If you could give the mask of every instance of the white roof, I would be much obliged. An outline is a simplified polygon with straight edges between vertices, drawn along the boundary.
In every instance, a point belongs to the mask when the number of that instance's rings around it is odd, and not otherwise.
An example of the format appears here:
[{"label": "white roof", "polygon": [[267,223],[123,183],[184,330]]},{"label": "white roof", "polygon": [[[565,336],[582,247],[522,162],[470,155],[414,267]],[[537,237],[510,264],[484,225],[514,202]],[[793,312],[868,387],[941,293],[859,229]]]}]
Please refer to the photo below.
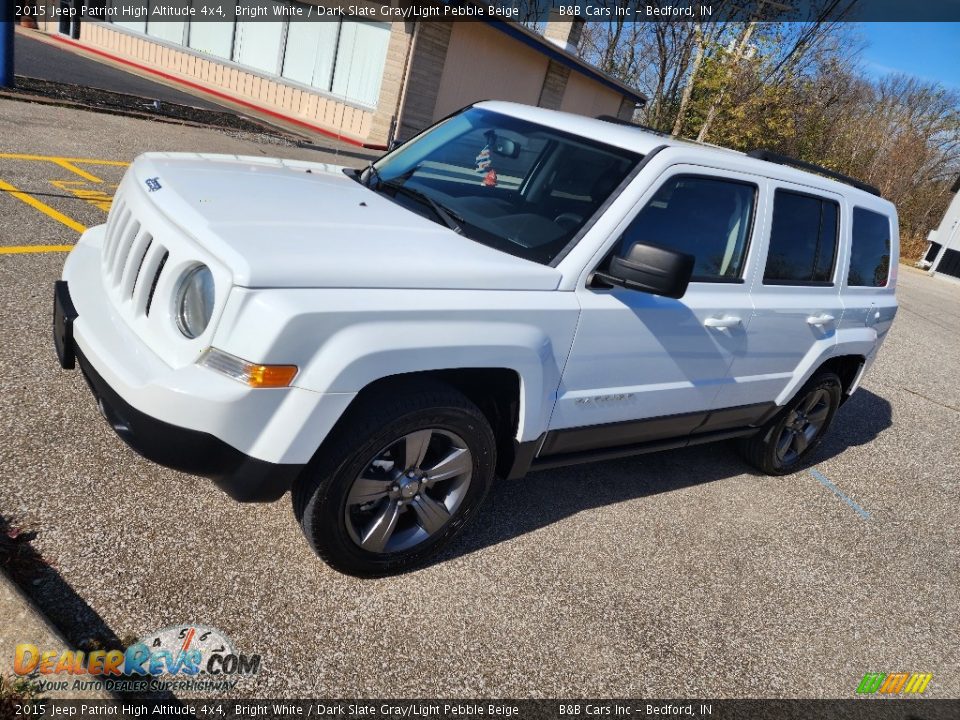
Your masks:
[{"label": "white roof", "polygon": [[759,175],[791,181],[800,176],[806,183],[849,196],[853,192],[866,199],[878,200],[877,196],[845,183],[807,171],[750,157],[740,151],[683,140],[645,130],[639,127],[605,121],[580,115],[505,101],[483,101],[474,106],[479,107],[589,138],[617,147],[644,155],[661,146],[695,149],[703,160],[729,161],[733,155],[739,164],[749,166]]},{"label": "white roof", "polygon": [[612,123],[585,116],[516,103],[503,101],[483,101],[474,106],[515,117],[585,137],[595,139],[608,144],[645,155],[656,147],[666,144],[683,144],[682,142],[634,127]]}]

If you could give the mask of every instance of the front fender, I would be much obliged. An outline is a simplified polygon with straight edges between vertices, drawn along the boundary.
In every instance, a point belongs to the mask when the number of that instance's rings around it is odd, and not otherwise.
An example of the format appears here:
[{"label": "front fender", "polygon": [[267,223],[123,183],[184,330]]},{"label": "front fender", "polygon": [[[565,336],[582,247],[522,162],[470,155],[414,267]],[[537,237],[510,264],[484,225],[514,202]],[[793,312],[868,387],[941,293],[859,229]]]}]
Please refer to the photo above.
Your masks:
[{"label": "front fender", "polygon": [[255,362],[296,363],[300,369],[293,385],[321,394],[355,394],[374,381],[407,373],[464,368],[492,368],[512,370],[519,375],[521,392],[517,440],[526,441],[537,438],[547,425],[580,310],[573,293],[514,291],[298,290],[255,291],[239,289],[234,292],[214,342],[218,348]]},{"label": "front fender", "polygon": [[464,368],[495,368],[512,370],[519,375],[521,392],[517,440],[524,441],[537,437],[546,425],[560,379],[563,357],[558,358],[549,337],[538,329],[526,325],[497,322],[464,324],[427,320],[400,325],[372,322],[345,328],[326,341],[298,379],[297,385],[313,389],[325,387],[325,392],[358,392],[375,381],[391,376],[425,371]]}]

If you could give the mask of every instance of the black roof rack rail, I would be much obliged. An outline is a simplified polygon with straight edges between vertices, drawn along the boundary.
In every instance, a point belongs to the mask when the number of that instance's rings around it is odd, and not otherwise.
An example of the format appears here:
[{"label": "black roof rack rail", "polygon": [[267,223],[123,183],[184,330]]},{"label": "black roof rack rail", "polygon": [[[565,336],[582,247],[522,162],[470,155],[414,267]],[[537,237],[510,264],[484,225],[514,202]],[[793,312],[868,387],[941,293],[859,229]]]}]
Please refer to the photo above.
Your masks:
[{"label": "black roof rack rail", "polygon": [[746,156],[778,164],[785,165],[817,173],[850,185],[856,188],[877,196],[881,196],[880,190],[874,186],[832,170],[815,164],[763,149],[755,149],[748,152]]},{"label": "black roof rack rail", "polygon": [[627,120],[615,116],[603,114],[595,117],[595,119],[620,125],[628,126],[666,137],[669,137],[669,134],[655,128]]}]

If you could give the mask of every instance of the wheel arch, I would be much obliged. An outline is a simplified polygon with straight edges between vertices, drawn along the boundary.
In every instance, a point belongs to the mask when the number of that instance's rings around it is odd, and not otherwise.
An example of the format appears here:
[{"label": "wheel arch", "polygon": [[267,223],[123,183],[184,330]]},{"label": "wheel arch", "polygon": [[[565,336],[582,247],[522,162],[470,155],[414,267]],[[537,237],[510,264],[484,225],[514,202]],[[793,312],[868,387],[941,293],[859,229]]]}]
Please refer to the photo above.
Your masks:
[{"label": "wheel arch", "polygon": [[505,477],[514,460],[516,441],[520,434],[524,407],[524,381],[517,369],[500,367],[462,367],[417,371],[385,376],[371,381],[360,390],[334,426],[328,437],[334,435],[342,424],[346,422],[350,414],[384,392],[418,392],[439,385],[454,389],[461,393],[478,407],[491,425],[497,444],[497,475]]},{"label": "wheel arch", "polygon": [[866,362],[864,355],[851,354],[832,357],[828,359],[818,367],[817,372],[826,371],[834,372],[840,378],[842,386],[841,405],[850,397],[850,393]]},{"label": "wheel arch", "polygon": [[847,398],[863,368],[867,365],[867,356],[861,352],[868,350],[862,345],[853,344],[841,347],[848,352],[837,353],[838,347],[834,345],[821,349],[813,348],[796,369],[788,384],[783,388],[774,401],[776,405],[781,407],[787,404],[815,374],[824,370],[836,373],[840,378],[842,385],[841,404]]}]

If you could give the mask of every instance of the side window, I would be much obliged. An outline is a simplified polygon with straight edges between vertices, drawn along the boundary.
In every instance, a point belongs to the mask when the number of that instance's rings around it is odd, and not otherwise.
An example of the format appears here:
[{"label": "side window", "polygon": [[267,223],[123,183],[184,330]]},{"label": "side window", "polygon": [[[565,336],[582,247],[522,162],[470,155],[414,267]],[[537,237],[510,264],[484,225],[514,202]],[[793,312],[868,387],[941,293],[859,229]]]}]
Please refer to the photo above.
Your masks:
[{"label": "side window", "polygon": [[890,222],[887,216],[855,206],[853,216],[852,246],[848,279],[848,285],[855,286],[882,287],[887,284],[890,260]]},{"label": "side window", "polygon": [[779,189],[775,192],[773,213],[767,261],[763,280],[765,284],[831,284],[838,242],[839,206],[837,202]]},{"label": "side window", "polygon": [[695,259],[693,281],[734,281],[741,278],[752,227],[757,187],[752,184],[731,180],[698,176],[677,176],[668,180],[640,212],[626,230],[617,246],[617,252],[624,256],[634,242],[658,246],[693,255]]}]

